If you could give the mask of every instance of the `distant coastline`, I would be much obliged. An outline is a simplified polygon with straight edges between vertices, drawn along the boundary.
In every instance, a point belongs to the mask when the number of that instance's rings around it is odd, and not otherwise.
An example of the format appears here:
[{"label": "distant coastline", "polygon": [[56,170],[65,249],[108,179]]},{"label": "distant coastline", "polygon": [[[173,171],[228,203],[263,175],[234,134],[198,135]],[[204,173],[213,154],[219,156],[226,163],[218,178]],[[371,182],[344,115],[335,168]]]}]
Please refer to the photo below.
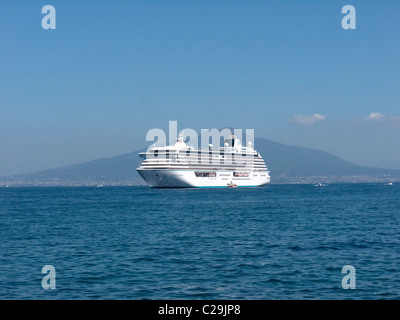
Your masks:
[{"label": "distant coastline", "polygon": [[[84,180],[70,180],[72,181],[64,180],[32,180],[13,178],[11,177],[7,178],[1,178],[0,187],[4,188],[5,187],[112,187],[147,186],[147,184],[135,179],[130,181],[128,180],[124,181]],[[313,176],[309,177],[300,177],[295,181],[290,180],[289,178],[281,177],[277,177],[276,182],[272,179],[270,184],[314,184],[319,183],[332,184],[347,183],[351,184],[358,183],[362,184],[365,183],[380,183],[384,184],[389,183],[400,183],[400,176],[320,176]]]}]

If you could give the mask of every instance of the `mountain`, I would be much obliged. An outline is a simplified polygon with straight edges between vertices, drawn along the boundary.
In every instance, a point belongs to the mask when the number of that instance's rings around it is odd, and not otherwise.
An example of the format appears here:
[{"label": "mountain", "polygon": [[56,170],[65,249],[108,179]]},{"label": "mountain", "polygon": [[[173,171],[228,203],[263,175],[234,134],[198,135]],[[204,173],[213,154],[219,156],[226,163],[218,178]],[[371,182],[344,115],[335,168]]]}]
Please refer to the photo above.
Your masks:
[{"label": "mountain", "polygon": [[263,156],[271,173],[271,182],[282,183],[290,183],[301,182],[306,183],[323,182],[366,182],[400,180],[400,170],[376,168],[361,166],[354,164],[326,152],[304,147],[289,146],[281,143],[271,141],[267,139],[259,139],[255,138],[255,144],[256,148]]},{"label": "mountain", "polygon": [[[355,165],[338,157],[325,152],[309,148],[290,146],[266,139],[256,138],[254,142],[256,148],[264,158],[270,171],[271,177],[271,183],[280,183],[353,182],[379,182],[400,181],[400,170],[373,168]],[[113,185],[145,185],[145,183],[135,170],[140,162],[139,153],[145,149],[109,158],[100,159],[55,169],[50,169],[29,174],[0,177],[0,186],[27,185],[51,186],[62,185],[74,186]]]}]

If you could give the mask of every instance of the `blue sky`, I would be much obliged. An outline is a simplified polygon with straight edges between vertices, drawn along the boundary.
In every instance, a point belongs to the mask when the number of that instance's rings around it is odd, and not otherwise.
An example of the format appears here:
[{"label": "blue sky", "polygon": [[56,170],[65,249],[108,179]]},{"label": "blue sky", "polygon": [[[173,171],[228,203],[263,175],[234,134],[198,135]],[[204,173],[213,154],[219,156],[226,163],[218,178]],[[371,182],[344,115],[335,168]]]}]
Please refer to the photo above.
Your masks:
[{"label": "blue sky", "polygon": [[[145,139],[147,131],[153,128],[168,129],[168,120],[177,120],[179,129],[221,128],[226,126],[254,129],[256,136],[294,145],[311,147],[326,151],[358,164],[400,169],[400,41],[400,2],[395,0],[378,1],[238,1],[234,0],[218,1],[128,1],[17,0],[0,2],[0,175],[21,173],[62,166],[133,151],[148,145]],[[348,3],[356,7],[356,30],[343,30],[341,8]],[[51,3],[56,9],[56,30],[43,30],[41,7]]]}]

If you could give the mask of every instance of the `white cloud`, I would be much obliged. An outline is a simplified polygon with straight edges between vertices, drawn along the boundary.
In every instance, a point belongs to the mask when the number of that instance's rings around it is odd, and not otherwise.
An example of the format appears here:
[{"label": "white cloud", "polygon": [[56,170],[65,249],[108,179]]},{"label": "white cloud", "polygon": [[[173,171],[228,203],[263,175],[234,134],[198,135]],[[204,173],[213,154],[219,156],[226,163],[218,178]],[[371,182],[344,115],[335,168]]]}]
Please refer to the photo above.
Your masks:
[{"label": "white cloud", "polygon": [[318,121],[324,120],[327,118],[323,115],[319,114],[315,114],[311,115],[296,115],[290,118],[289,121],[304,125],[308,125],[310,126],[314,124],[314,123]]},{"label": "white cloud", "polygon": [[374,112],[370,113],[368,117],[365,118],[368,120],[379,121],[384,119],[385,117],[385,115],[380,113],[372,113]]},{"label": "white cloud", "polygon": [[358,121],[356,118],[356,123],[362,124],[363,123],[378,123],[384,125],[389,125],[399,127],[400,125],[400,116],[396,115],[392,115],[392,116],[383,114],[378,112],[373,112],[368,115],[368,116],[361,119],[359,117]]}]

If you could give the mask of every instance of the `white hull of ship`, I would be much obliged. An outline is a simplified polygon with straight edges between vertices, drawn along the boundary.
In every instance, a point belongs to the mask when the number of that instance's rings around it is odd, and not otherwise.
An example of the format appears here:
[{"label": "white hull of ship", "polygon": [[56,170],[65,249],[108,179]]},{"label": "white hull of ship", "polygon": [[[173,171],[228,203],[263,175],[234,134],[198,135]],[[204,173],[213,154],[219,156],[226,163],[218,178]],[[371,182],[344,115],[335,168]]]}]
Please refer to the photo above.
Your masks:
[{"label": "white hull of ship", "polygon": [[138,172],[149,185],[150,187],[159,188],[186,188],[217,187],[227,187],[230,183],[235,184],[239,187],[254,187],[266,185],[270,182],[270,177],[267,171],[249,172],[247,177],[234,177],[233,172],[227,171],[216,171],[216,177],[197,177],[194,170],[174,170],[162,169],[158,170],[154,169],[137,169]]}]

